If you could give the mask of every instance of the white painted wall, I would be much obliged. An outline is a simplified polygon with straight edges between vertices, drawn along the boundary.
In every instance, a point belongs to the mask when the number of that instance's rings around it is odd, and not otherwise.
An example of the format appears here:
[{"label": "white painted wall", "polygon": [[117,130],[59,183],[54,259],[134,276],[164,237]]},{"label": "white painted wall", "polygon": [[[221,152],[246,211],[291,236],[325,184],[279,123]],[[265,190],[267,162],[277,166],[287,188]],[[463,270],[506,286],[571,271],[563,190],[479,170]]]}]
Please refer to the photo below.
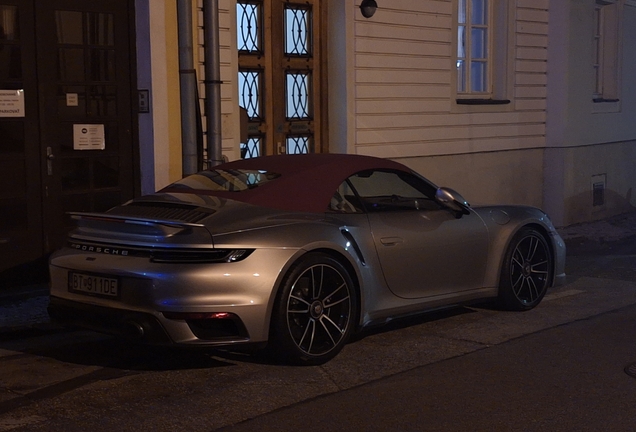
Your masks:
[{"label": "white painted wall", "polygon": [[355,153],[355,69],[354,28],[353,24],[355,14],[361,12],[352,1],[328,0],[328,15],[329,29],[327,33],[328,41],[328,95],[329,153]]},{"label": "white painted wall", "polygon": [[379,157],[404,158],[541,148],[545,147],[545,128],[548,12],[546,0],[517,0],[512,4],[508,54],[512,59],[508,77],[512,86],[508,93],[512,104],[496,106],[460,106],[455,103],[454,53],[456,49],[453,30],[456,0],[397,0],[382,3],[371,20],[363,18],[358,10],[354,15],[355,152]]},{"label": "white painted wall", "polygon": [[[236,0],[219,0],[218,4],[219,10],[219,44],[221,87],[221,119],[222,153],[230,160],[238,159],[240,155],[239,146],[240,129],[237,79],[238,73],[237,41],[236,28]],[[205,91],[205,57],[204,52],[205,38],[203,12],[203,0],[197,0],[197,24],[196,22],[198,48],[196,58],[197,64],[197,77],[199,81],[199,93],[201,100],[201,111],[203,115],[203,127],[205,132],[205,109],[204,105]],[[208,148],[206,143],[203,148]]]},{"label": "white painted wall", "polygon": [[151,78],[153,83],[151,99],[152,103],[152,110],[153,128],[155,191],[174,181],[170,177],[170,127],[168,90],[169,86],[168,75],[168,46],[166,38],[166,0],[153,0],[148,2],[149,11],[150,37]]},{"label": "white painted wall", "polygon": [[395,159],[422,173],[436,183],[455,188],[474,204],[503,202],[541,206],[543,199],[543,155],[545,139],[547,80],[548,0],[514,0],[502,5],[509,9],[501,24],[509,29],[501,51],[509,67],[499,85],[510,104],[493,106],[469,106],[456,104],[454,53],[456,49],[453,26],[457,0],[395,0],[381,3],[373,18],[365,19],[359,11],[360,0],[330,0],[329,61],[330,149]]},{"label": "white painted wall", "polygon": [[[545,179],[544,188],[544,207],[558,226],[603,218],[634,209],[636,202],[634,191],[636,187],[636,122],[636,86],[633,79],[636,74],[636,58],[633,54],[636,50],[636,1],[626,1],[622,12],[621,59],[620,103],[594,103],[592,97],[594,78],[592,66],[593,50],[593,15],[595,0],[551,0],[550,7],[549,86],[547,128],[547,147],[544,158]],[[592,184],[600,175],[606,179],[605,202],[604,206],[593,206]]]},{"label": "white painted wall", "polygon": [[[493,106],[469,106],[456,104],[454,54],[456,50],[453,26],[457,0],[383,0],[373,18],[364,19],[359,10],[360,0],[327,0],[329,9],[328,40],[329,151],[355,153],[397,159],[429,176],[435,182],[456,188],[474,202],[506,202],[544,206],[560,226],[626,209],[625,203],[635,203],[631,192],[635,182],[631,169],[636,139],[636,85],[633,80],[636,70],[636,0],[625,0],[623,15],[621,100],[617,112],[601,112],[591,99],[592,17],[594,0],[500,0],[510,9],[502,25],[510,30],[501,42],[509,67],[499,84],[510,104]],[[220,0],[223,152],[231,160],[239,157],[239,134],[235,0]],[[162,88],[166,52],[159,37],[151,43],[152,66],[155,182],[160,185],[165,179],[167,137],[165,133],[167,111],[162,108],[167,99]],[[591,176],[605,172],[612,198],[605,210],[587,208]],[[161,24],[164,0],[149,1],[151,33]],[[203,47],[199,47],[199,80],[203,80]],[[203,43],[202,14],[198,12],[199,42]],[[602,158],[607,151],[613,152],[611,157]]]}]

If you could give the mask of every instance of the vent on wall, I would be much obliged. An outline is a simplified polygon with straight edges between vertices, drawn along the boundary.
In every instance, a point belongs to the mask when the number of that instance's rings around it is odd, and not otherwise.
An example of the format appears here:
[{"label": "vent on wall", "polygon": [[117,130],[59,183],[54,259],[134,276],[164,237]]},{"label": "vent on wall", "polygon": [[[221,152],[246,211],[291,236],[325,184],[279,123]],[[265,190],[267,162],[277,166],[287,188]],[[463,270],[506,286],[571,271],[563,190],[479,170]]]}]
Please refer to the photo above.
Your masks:
[{"label": "vent on wall", "polygon": [[605,203],[605,201],[606,173],[592,176],[592,203],[593,207],[603,206]]}]

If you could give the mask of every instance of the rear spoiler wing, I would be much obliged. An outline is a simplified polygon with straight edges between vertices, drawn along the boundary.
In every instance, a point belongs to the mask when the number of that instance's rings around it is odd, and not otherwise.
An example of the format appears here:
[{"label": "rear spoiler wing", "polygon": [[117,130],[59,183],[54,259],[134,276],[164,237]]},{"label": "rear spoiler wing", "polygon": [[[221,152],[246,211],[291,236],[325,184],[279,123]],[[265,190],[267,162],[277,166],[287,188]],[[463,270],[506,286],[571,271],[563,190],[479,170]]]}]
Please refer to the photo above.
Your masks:
[{"label": "rear spoiler wing", "polygon": [[153,226],[154,225],[162,225],[174,228],[185,228],[204,227],[204,224],[179,221],[168,219],[155,219],[139,217],[134,217],[123,215],[118,215],[103,213],[77,212],[69,212],[67,213],[72,219],[80,221],[84,220],[103,221],[118,222],[131,224]]}]

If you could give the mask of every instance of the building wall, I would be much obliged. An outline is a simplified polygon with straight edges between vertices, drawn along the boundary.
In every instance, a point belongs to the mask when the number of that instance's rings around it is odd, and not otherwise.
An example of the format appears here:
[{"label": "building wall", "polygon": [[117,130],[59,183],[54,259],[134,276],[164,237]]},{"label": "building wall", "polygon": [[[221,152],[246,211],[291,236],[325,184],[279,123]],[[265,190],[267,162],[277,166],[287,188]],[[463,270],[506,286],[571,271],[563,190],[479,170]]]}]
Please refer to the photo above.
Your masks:
[{"label": "building wall", "polygon": [[[497,40],[498,55],[504,56],[503,69],[497,70],[499,91],[508,104],[492,106],[469,106],[456,104],[455,41],[456,0],[382,0],[374,17],[366,20],[359,11],[360,0],[325,0],[328,6],[328,55],[329,151],[363,154],[396,159],[424,174],[437,184],[456,188],[472,203],[502,202],[543,206],[559,226],[603,217],[630,209],[636,202],[631,192],[635,179],[632,173],[633,149],[636,138],[633,122],[636,112],[635,83],[626,77],[635,77],[636,62],[631,54],[636,50],[636,1],[618,0],[625,3],[621,39],[622,77],[620,102],[609,107],[591,103],[593,0],[500,0],[494,4],[500,11]],[[174,125],[175,104],[169,91],[156,85],[178,87],[163,68],[172,54],[176,60],[176,37],[169,22],[164,36],[152,38],[154,107],[161,106],[154,117],[156,185],[177,179],[174,167],[180,165],[178,140],[169,143],[178,127]],[[235,0],[219,0],[223,153],[229,160],[238,159],[240,127],[238,112],[236,21]],[[197,65],[204,116],[204,57],[203,0],[197,0]],[[151,22],[169,18],[174,0],[160,0],[150,5]],[[592,206],[592,185],[600,179],[606,181],[605,205]]]},{"label": "building wall", "polygon": [[414,158],[396,159],[425,176],[439,186],[450,187],[460,192],[471,205],[494,204],[508,203],[541,206],[543,194],[541,178],[543,174],[543,149],[525,149],[499,152],[488,152],[454,155],[448,155]]},{"label": "building wall", "polygon": [[[567,166],[566,177],[565,219],[567,225],[580,222],[599,219],[626,212],[632,209],[636,201],[633,190],[636,185],[636,171],[634,167],[636,159],[636,141],[629,142],[608,143],[563,149]],[[593,206],[593,183],[605,182],[604,205]]]},{"label": "building wall", "polygon": [[[372,19],[364,19],[359,12],[360,0],[327,0],[329,12],[329,114],[330,151],[366,154],[382,157],[405,158],[497,152],[504,150],[534,149],[543,147],[545,140],[546,50],[547,38],[547,0],[518,0],[510,10],[506,24],[509,28],[508,62],[510,69],[507,73],[509,105],[494,107],[468,107],[455,105],[453,53],[456,49],[452,24],[457,0],[396,0],[382,4]],[[238,106],[235,0],[219,0],[220,20],[223,132],[223,152],[230,160],[238,157],[238,138],[239,133]],[[202,12],[198,11],[198,72],[200,81],[204,74],[204,39]],[[205,89],[201,82],[200,89],[201,98],[205,98]],[[197,0],[198,9],[202,8],[204,0]]]},{"label": "building wall", "polygon": [[[636,49],[636,2],[630,1],[625,2],[620,16],[622,21],[619,39],[620,76],[619,83],[619,102],[605,103],[593,103],[594,78],[591,59],[593,58],[594,0],[571,0],[566,2],[551,1],[551,17],[550,56],[549,60],[551,69],[549,94],[547,147],[545,161],[546,173],[544,206],[558,225],[565,225],[599,219],[632,210],[636,204],[633,189],[636,185],[636,176],[634,166],[636,159],[636,87],[631,77],[636,76],[636,59],[633,55]],[[605,183],[604,204],[594,205],[593,187],[595,183]]]},{"label": "building wall", "polygon": [[[150,90],[151,110],[149,114],[140,114],[140,155],[142,186],[142,194],[152,193],[182,177],[181,114],[180,106],[177,7],[177,0],[136,0],[138,88]],[[238,152],[238,144],[235,139],[239,133],[238,107],[236,81],[237,74],[234,0],[219,0],[219,31],[221,66],[221,97],[223,152],[229,159],[236,159]],[[197,0],[193,13],[194,31],[193,38],[195,45],[194,56],[197,73],[203,129],[205,133],[205,114],[204,56],[203,0]]]},{"label": "building wall", "polygon": [[[547,0],[518,0],[510,7],[505,19],[507,46],[506,97],[512,101],[508,105],[467,107],[455,104],[454,53],[456,49],[453,25],[457,0],[398,0],[382,3],[372,19],[363,18],[359,10],[360,0],[328,0],[329,18],[329,151],[364,154],[397,159],[421,171],[435,182],[456,188],[475,201],[541,204],[542,163],[539,151],[545,144],[546,49],[547,39]],[[238,158],[238,140],[239,136],[235,0],[220,0],[220,18],[223,133],[223,154],[231,160]],[[200,81],[204,75],[203,0],[198,0],[198,71]],[[515,189],[494,189],[497,184],[516,185]],[[531,165],[522,171],[518,167],[530,161]],[[200,94],[203,99],[206,91],[201,83]]]},{"label": "building wall", "polygon": [[176,0],[136,0],[138,88],[150,90],[150,113],[141,113],[139,119],[140,131],[140,165],[142,194],[152,193],[181,177],[181,143],[178,50],[176,15]]},{"label": "building wall", "polygon": [[493,106],[469,106],[456,104],[454,54],[457,49],[454,34],[457,0],[395,0],[390,2],[380,2],[376,14],[370,19],[363,18],[359,10],[360,1],[350,1],[344,6],[334,0],[330,4],[331,20],[338,23],[330,33],[330,107],[331,150],[396,159],[419,171],[436,183],[458,189],[469,201],[484,203],[501,202],[542,205],[543,153],[545,141],[547,66],[548,0],[516,0],[503,5],[508,9],[501,27],[505,28],[505,70],[499,72],[509,104]]},{"label": "building wall", "polygon": [[[219,0],[219,44],[221,87],[221,119],[222,151],[224,156],[231,160],[238,159],[240,155],[238,138],[240,134],[240,126],[238,112],[238,86],[237,82],[238,70],[236,26],[236,0]],[[206,119],[205,104],[205,44],[206,36],[204,26],[203,8],[204,0],[197,0],[197,16],[196,20],[197,36],[197,51],[196,55],[197,69],[197,77],[199,81],[199,90],[201,110],[203,114],[203,120],[204,132],[206,129],[205,123]],[[204,148],[208,147],[206,142]]]},{"label": "building wall", "polygon": [[456,50],[453,26],[455,19],[456,1],[426,1],[398,0],[382,6],[371,19],[366,20],[359,13],[355,15],[356,152],[383,157],[414,157],[539,148],[545,146],[545,115],[548,2],[518,0],[511,7],[509,29],[509,54],[512,58],[504,78],[513,82],[506,95],[511,100],[511,104],[496,106],[469,106],[456,104],[454,54]]},{"label": "building wall", "polygon": [[150,12],[151,56],[153,89],[152,94],[152,111],[154,134],[155,190],[159,189],[181,177],[181,159],[180,146],[175,144],[181,142],[179,85],[178,76],[178,47],[176,17],[176,0],[149,0]]}]

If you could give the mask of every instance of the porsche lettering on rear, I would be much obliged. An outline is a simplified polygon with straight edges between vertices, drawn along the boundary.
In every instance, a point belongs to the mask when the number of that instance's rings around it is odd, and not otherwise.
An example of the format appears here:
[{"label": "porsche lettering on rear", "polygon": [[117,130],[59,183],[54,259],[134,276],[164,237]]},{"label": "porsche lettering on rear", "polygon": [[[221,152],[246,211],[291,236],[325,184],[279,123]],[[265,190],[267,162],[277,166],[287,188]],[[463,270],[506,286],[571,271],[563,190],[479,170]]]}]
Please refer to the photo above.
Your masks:
[{"label": "porsche lettering on rear", "polygon": [[129,251],[125,249],[114,248],[108,247],[104,247],[88,245],[75,243],[69,243],[69,247],[74,249],[79,250],[86,252],[102,253],[103,254],[118,255],[125,256],[129,255]]}]

